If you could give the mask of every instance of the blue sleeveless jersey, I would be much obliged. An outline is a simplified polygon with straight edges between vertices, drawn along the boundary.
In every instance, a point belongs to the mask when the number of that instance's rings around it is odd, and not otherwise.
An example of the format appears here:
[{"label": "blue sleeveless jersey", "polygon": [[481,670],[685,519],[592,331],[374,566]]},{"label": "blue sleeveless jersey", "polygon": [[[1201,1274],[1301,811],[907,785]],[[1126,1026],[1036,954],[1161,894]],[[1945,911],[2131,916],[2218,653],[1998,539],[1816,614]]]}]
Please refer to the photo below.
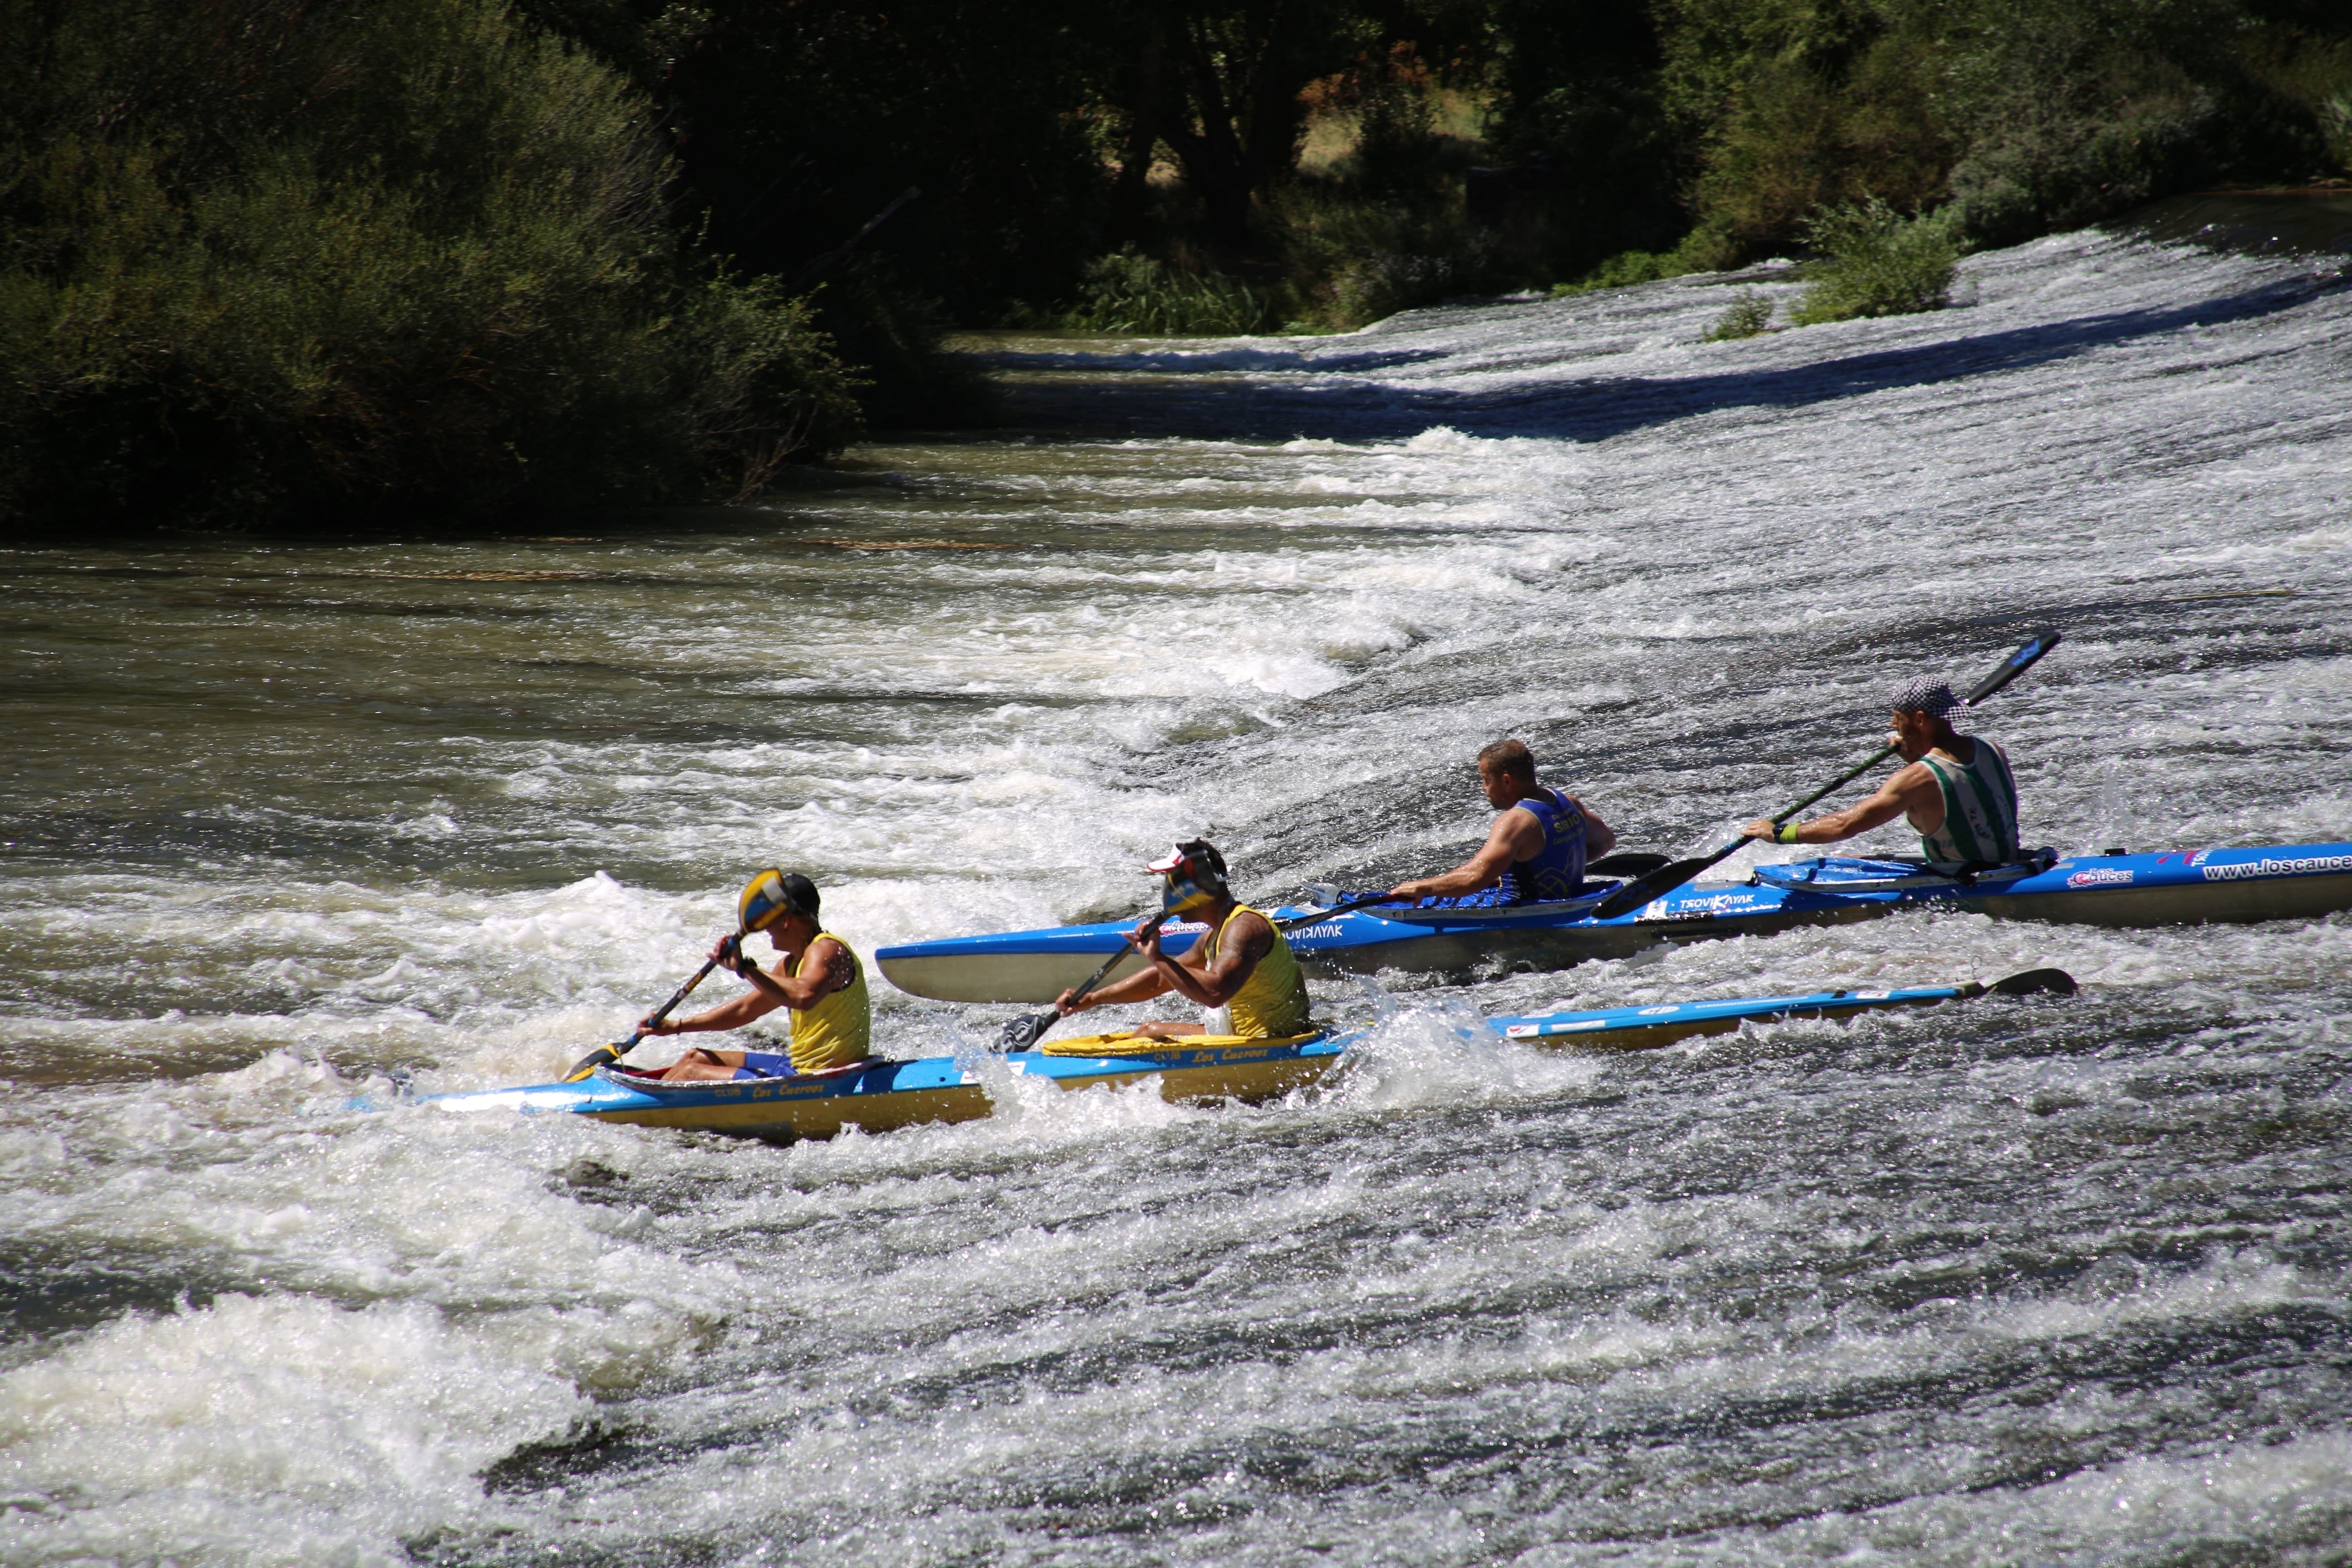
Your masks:
[{"label": "blue sleeveless jersey", "polygon": [[1583,889],[1587,841],[1586,822],[1580,809],[1562,793],[1539,785],[1537,791],[1512,807],[1533,815],[1545,833],[1544,847],[1532,858],[1517,862],[1501,877],[1500,892],[1510,902],[1545,901],[1574,898]]}]

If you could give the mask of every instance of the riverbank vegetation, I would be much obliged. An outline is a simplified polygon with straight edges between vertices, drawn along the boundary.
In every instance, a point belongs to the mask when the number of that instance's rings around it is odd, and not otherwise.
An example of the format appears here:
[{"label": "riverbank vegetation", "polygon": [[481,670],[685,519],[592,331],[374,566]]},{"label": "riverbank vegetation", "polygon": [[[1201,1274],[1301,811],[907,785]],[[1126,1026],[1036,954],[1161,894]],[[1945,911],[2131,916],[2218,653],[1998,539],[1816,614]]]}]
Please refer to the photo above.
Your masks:
[{"label": "riverbank vegetation", "polygon": [[0,94],[8,123],[0,208],[0,506],[16,521],[101,529],[155,521],[475,522],[590,504],[750,493],[790,457],[837,449],[856,429],[853,383],[800,304],[772,279],[725,276],[684,243],[663,207],[664,170],[625,81],[556,39],[517,26],[490,0],[79,1],[70,6],[12,7]]},{"label": "riverbank vegetation", "polygon": [[[781,463],[835,453],[863,427],[984,419],[985,383],[940,342],[954,327],[1051,327],[1148,335],[1339,330],[1452,295],[1610,287],[1787,254],[1812,258],[1798,322],[1937,304],[1964,251],[2090,222],[2211,182],[2295,183],[2352,175],[2352,16],[2318,0],[1306,0],[1276,6],[1204,0],[907,0],[886,8],[835,0],[0,0],[0,527],[472,525],[595,505],[755,495]],[[1764,328],[1744,299],[1728,335]]]}]

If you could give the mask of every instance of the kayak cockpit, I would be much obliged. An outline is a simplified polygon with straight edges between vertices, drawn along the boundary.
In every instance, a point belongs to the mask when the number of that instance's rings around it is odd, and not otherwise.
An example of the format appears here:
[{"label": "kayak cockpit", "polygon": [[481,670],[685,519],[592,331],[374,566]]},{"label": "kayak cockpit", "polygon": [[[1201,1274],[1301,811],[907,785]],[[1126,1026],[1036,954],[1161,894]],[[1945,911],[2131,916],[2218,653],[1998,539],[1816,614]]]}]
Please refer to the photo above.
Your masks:
[{"label": "kayak cockpit", "polygon": [[1946,888],[1988,888],[2039,875],[2056,864],[2061,856],[2054,848],[2044,847],[2016,861],[2000,864],[1933,862],[1915,857],[1866,858],[1831,856],[1754,868],[1751,875],[1754,885],[1783,889],[1852,893]]}]

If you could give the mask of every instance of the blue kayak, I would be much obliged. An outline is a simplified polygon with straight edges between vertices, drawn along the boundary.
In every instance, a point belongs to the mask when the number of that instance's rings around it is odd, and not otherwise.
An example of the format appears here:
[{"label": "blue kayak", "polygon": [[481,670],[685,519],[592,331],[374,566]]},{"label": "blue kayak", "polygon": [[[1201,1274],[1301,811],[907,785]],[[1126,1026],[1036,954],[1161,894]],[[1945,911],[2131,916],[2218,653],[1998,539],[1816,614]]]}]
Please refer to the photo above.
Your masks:
[{"label": "blue kayak", "polygon": [[[2068,857],[2046,849],[2012,866],[1946,873],[1917,860],[1825,857],[1758,868],[1746,884],[1688,886],[1614,920],[1596,920],[1591,909],[1619,883],[1598,883],[1575,900],[1508,905],[1489,893],[1319,917],[1317,904],[1287,906],[1268,911],[1286,923],[1288,942],[1310,973],[1465,973],[1486,966],[1552,969],[1595,958],[1622,958],[1662,942],[1685,942],[1862,920],[1912,907],[1956,908],[1996,917],[2125,927],[2313,918],[2352,907],[2352,842],[2312,845]],[[881,948],[874,955],[885,976],[903,991],[949,1001],[1030,1003],[1050,1001],[1124,946],[1129,922],[1099,923],[949,938]],[[1164,928],[1163,949],[1181,953],[1206,929],[1190,921]],[[1140,961],[1131,958],[1111,973],[1129,973]],[[1325,907],[1349,900],[1341,894],[1321,900]]]},{"label": "blue kayak", "polygon": [[[872,1133],[923,1122],[952,1122],[989,1116],[994,1109],[976,1058],[933,1058],[907,1061],[873,1061],[830,1072],[731,1082],[668,1082],[623,1067],[602,1068],[579,1082],[437,1096],[420,1102],[446,1112],[569,1113],[615,1122],[787,1138],[831,1136],[852,1125]],[[1160,1094],[1174,1102],[1265,1101],[1321,1079],[1370,1031],[1355,1026],[1271,1040],[1213,1035],[1162,1041],[1122,1033],[1076,1037],[999,1058],[1011,1071],[1045,1079],[1065,1089],[1124,1086],[1156,1079]],[[1846,990],[1493,1018],[1489,1026],[1515,1042],[1581,1050],[1641,1049],[1760,1022],[1806,1017],[1845,1018],[1866,1011],[1929,1005],[1990,994],[2072,993],[2074,983],[2061,972],[2043,969],[1993,984],[1885,990]]]}]

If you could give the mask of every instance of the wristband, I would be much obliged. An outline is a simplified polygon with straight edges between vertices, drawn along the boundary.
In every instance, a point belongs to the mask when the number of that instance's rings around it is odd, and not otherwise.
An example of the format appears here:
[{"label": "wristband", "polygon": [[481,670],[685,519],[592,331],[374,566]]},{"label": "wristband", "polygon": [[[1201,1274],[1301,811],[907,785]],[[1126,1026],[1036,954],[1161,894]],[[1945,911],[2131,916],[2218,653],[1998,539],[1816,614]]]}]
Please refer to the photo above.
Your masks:
[{"label": "wristband", "polygon": [[1792,822],[1779,826],[1774,836],[1775,841],[1782,845],[1794,845],[1801,842],[1799,824]]}]

